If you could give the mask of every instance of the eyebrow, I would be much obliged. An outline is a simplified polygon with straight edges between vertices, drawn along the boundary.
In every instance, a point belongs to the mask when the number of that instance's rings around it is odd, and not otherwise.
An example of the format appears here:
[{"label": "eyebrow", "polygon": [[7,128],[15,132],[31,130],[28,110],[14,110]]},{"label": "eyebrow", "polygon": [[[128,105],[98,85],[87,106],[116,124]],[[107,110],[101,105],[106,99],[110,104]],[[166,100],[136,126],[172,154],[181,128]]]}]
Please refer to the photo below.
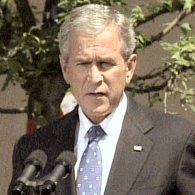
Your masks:
[{"label": "eyebrow", "polygon": [[[96,56],[97,63],[98,62],[104,61],[112,63],[116,63],[116,61],[115,56]],[[74,62],[81,62],[85,61],[90,62],[94,59],[90,57],[92,56],[84,55],[82,56],[77,56],[74,60]]]},{"label": "eyebrow", "polygon": [[109,57],[105,57],[107,56],[103,57],[102,56],[96,60],[99,62],[100,61],[104,61],[112,63],[116,63],[116,62],[115,58]]},{"label": "eyebrow", "polygon": [[89,58],[87,57],[82,57],[80,58],[81,57],[77,58],[74,60],[74,63],[78,63],[82,62],[80,63],[84,62],[88,62],[89,63],[93,61]]}]

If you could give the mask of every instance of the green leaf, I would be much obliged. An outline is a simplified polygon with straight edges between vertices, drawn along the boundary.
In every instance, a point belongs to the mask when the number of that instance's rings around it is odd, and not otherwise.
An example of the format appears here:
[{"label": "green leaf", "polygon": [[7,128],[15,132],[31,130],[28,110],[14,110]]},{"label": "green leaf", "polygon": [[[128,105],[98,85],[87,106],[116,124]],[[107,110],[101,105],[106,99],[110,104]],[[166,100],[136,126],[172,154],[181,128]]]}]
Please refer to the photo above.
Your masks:
[{"label": "green leaf", "polygon": [[139,6],[137,6],[133,8],[131,12],[131,20],[134,25],[135,27],[137,23],[139,21],[145,20],[144,19],[145,17],[141,7]]},{"label": "green leaf", "polygon": [[191,25],[188,23],[184,23],[180,25],[180,26],[182,30],[185,34],[189,31],[193,30],[192,29]]},{"label": "green leaf", "polygon": [[194,112],[195,112],[195,106],[193,105],[189,105],[190,109]]},{"label": "green leaf", "polygon": [[185,0],[184,3],[184,9],[191,11],[192,7],[194,4],[195,3],[194,0]]}]

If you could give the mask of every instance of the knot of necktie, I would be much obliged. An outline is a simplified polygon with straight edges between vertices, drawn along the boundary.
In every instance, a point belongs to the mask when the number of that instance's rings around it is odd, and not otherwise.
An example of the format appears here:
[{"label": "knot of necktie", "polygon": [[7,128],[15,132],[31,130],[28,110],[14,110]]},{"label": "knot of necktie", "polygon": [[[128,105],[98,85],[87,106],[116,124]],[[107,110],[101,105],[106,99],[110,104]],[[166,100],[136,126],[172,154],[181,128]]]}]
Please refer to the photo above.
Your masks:
[{"label": "knot of necktie", "polygon": [[101,140],[102,138],[105,134],[104,130],[102,129],[100,125],[95,125],[91,127],[88,132],[89,143],[93,142],[91,141],[99,142],[100,138]]}]

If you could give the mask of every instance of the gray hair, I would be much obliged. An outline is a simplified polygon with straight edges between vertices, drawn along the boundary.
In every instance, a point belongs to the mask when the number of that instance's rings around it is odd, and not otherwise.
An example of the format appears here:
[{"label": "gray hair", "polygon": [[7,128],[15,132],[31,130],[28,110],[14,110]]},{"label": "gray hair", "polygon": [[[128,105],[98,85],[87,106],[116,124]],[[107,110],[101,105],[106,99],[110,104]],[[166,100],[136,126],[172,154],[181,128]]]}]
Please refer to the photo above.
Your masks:
[{"label": "gray hair", "polygon": [[113,23],[118,27],[119,31],[120,34],[124,44],[122,54],[125,60],[133,51],[135,49],[136,43],[135,39],[134,32],[130,19],[118,11],[113,9],[112,7],[102,5],[94,4],[89,4],[84,6],[83,6],[73,9],[68,18],[61,26],[59,34],[59,45],[60,53],[64,56],[62,57],[68,58],[69,42],[69,38],[71,33],[75,30],[83,31],[90,35],[95,35],[102,32],[109,25]]}]

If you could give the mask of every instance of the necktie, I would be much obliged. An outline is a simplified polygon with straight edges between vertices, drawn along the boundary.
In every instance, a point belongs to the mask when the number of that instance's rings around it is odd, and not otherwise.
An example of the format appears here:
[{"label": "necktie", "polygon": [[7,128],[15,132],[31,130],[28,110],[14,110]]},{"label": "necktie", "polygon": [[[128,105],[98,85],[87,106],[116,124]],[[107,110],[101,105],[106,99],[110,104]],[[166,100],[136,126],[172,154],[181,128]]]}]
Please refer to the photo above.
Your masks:
[{"label": "necktie", "polygon": [[98,144],[99,140],[103,137],[105,133],[101,127],[101,126],[96,125],[98,126],[93,126],[89,129],[88,133],[89,141],[87,146],[82,156],[78,171],[77,182],[77,194],[80,195],[100,195],[101,191],[102,169],[101,152]]}]

